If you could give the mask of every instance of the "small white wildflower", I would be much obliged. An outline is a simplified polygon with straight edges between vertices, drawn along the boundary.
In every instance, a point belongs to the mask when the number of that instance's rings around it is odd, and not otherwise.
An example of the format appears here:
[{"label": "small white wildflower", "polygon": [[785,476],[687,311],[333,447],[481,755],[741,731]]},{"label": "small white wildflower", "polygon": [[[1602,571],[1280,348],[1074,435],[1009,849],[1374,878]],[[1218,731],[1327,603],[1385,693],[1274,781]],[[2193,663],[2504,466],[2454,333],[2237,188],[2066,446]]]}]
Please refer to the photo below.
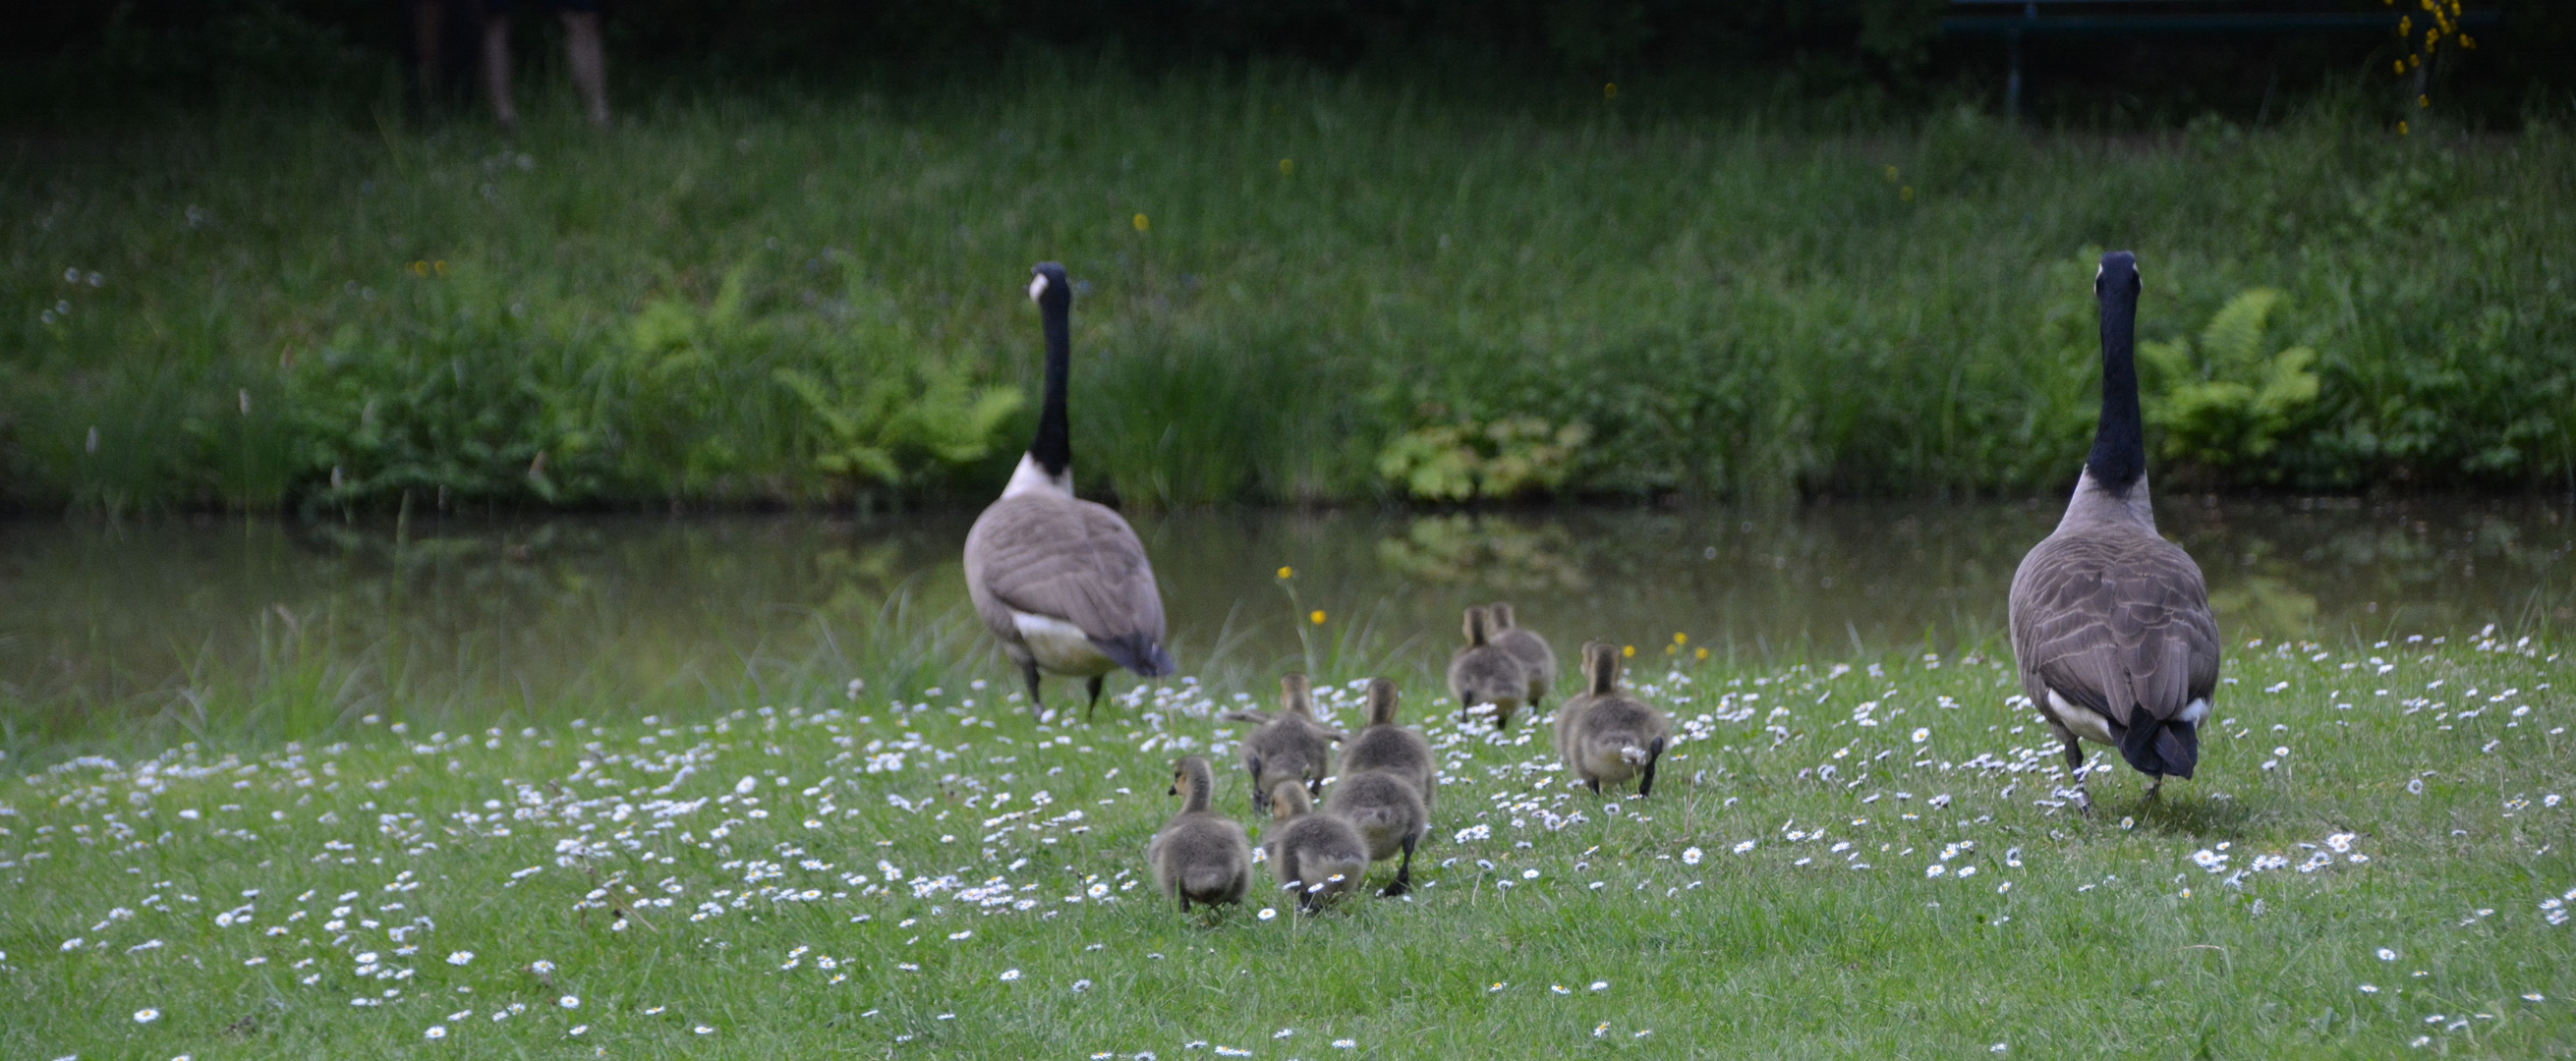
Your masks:
[{"label": "small white wildflower", "polygon": [[1331,1045],[1335,1048],[1344,1050],[1355,1049],[1357,1045],[1355,1040],[1346,1038],[1342,1039],[1334,1040]]},{"label": "small white wildflower", "polygon": [[444,1039],[448,1033],[447,1029],[443,1026],[431,1026],[425,1030],[423,1034],[425,1039],[433,1041]]},{"label": "small white wildflower", "polygon": [[1610,985],[1607,981],[1595,981],[1589,985],[1589,990],[1596,992],[1604,991],[1608,989]]},{"label": "small white wildflower", "polygon": [[565,1009],[577,1009],[581,1004],[580,998],[573,995],[563,995],[557,1001],[558,1007]]},{"label": "small white wildflower", "polygon": [[1020,979],[1022,975],[1020,970],[1016,968],[1012,968],[1006,970],[999,975],[998,979],[1003,982],[1011,982]]},{"label": "small white wildflower", "polygon": [[1266,921],[1274,919],[1277,915],[1275,908],[1264,907],[1257,915],[1260,920]]},{"label": "small white wildflower", "polygon": [[1754,849],[1757,845],[1757,841],[1753,840],[1745,840],[1733,846],[1733,853],[1740,854],[1748,852]]},{"label": "small white wildflower", "polygon": [[2393,962],[2398,957],[2397,952],[2390,948],[2383,947],[2378,949],[2376,953],[2378,958],[2385,962]]},{"label": "small white wildflower", "polygon": [[577,1025],[568,1030],[567,1035],[577,1037],[586,1033],[588,1029],[588,1025]]},{"label": "small white wildflower", "polygon": [[135,1023],[142,1024],[148,1024],[158,1020],[162,1012],[156,1008],[144,1008],[134,1012],[132,1018]]},{"label": "small white wildflower", "polygon": [[1687,865],[1696,865],[1700,863],[1703,857],[1703,852],[1699,847],[1693,846],[1685,849],[1682,855],[1682,861]]},{"label": "small white wildflower", "polygon": [[461,950],[450,953],[446,959],[447,963],[454,966],[463,966],[471,962],[475,956],[474,952]]},{"label": "small white wildflower", "polygon": [[1094,983],[1091,980],[1086,978],[1078,979],[1072,986],[1072,990],[1077,993],[1085,992],[1091,989]]},{"label": "small white wildflower", "polygon": [[1912,732],[1911,737],[1912,742],[1918,744],[1925,743],[1928,739],[1930,735],[1928,728],[1917,728]]}]

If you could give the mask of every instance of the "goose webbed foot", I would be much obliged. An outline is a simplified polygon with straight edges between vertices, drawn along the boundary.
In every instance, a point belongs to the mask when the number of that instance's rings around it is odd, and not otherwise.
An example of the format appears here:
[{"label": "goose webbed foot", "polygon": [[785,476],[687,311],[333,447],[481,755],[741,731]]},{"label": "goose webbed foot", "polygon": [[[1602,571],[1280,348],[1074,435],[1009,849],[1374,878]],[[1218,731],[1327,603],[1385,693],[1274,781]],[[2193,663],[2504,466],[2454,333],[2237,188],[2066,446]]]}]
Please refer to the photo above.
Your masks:
[{"label": "goose webbed foot", "polygon": [[2151,783],[2145,797],[2151,801],[2160,801],[2161,786],[2164,779],[2162,775],[2152,775]]}]

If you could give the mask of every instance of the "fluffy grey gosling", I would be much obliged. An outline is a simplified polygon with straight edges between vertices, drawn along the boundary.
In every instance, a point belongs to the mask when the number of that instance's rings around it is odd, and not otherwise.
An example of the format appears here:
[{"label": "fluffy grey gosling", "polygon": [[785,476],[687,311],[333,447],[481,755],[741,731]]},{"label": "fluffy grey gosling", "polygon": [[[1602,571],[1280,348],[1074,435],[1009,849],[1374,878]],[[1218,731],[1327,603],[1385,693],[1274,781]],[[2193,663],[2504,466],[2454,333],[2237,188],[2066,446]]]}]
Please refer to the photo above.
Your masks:
[{"label": "fluffy grey gosling", "polygon": [[1520,661],[1508,651],[1490,643],[1488,619],[1484,608],[1470,607],[1465,610],[1464,625],[1467,644],[1454,653],[1447,670],[1448,691],[1459,701],[1461,725],[1467,722],[1471,709],[1479,705],[1492,704],[1497,730],[1507,730],[1512,716],[1528,697],[1530,680]]},{"label": "fluffy grey gosling", "polygon": [[1263,843],[1268,860],[1283,889],[1296,893],[1300,909],[1311,912],[1324,900],[1359,888],[1371,859],[1365,840],[1351,823],[1335,815],[1315,813],[1308,792],[1293,780],[1279,782],[1271,796],[1272,824]]},{"label": "fluffy grey gosling", "polygon": [[1311,685],[1304,674],[1293,674],[1282,677],[1281,709],[1276,715],[1252,711],[1229,711],[1219,716],[1223,720],[1256,723],[1258,727],[1244,737],[1240,749],[1240,759],[1252,782],[1255,811],[1266,812],[1271,810],[1272,791],[1283,782],[1303,783],[1310,794],[1319,794],[1323,778],[1331,772],[1332,744],[1345,735],[1322,725],[1313,715]]},{"label": "fluffy grey gosling", "polygon": [[1621,659],[1619,646],[1597,641],[1583,645],[1582,657],[1587,689],[1560,709],[1555,722],[1555,744],[1563,762],[1597,794],[1605,782],[1616,784],[1636,776],[1639,796],[1650,796],[1658,762],[1670,739],[1670,721],[1662,711],[1640,699],[1619,691]]},{"label": "fluffy grey gosling", "polygon": [[1348,822],[1364,841],[1371,861],[1387,859],[1401,852],[1402,858],[1395,880],[1379,894],[1398,897],[1410,889],[1409,869],[1413,854],[1428,831],[1428,809],[1419,791],[1405,778],[1391,771],[1370,770],[1341,775],[1328,796],[1326,811]]},{"label": "fluffy grey gosling", "polygon": [[1184,913],[1195,903],[1212,905],[1239,902],[1248,888],[1251,872],[1250,847],[1242,826],[1209,811],[1213,776],[1206,760],[1192,755],[1176,761],[1169,795],[1184,796],[1184,808],[1150,841],[1147,856],[1156,884],[1167,897],[1176,899]]},{"label": "fluffy grey gosling", "polygon": [[1368,771],[1390,772],[1408,781],[1419,795],[1426,811],[1435,804],[1437,773],[1430,745],[1419,733],[1395,724],[1399,693],[1393,681],[1373,678],[1367,691],[1369,724],[1346,742],[1340,766],[1345,776]]},{"label": "fluffy grey gosling", "polygon": [[1528,681],[1528,705],[1534,709],[1542,706],[1547,695],[1551,693],[1558,676],[1558,662],[1548,642],[1536,632],[1516,626],[1513,606],[1505,601],[1487,605],[1489,641],[1494,645],[1508,652],[1522,665]]}]

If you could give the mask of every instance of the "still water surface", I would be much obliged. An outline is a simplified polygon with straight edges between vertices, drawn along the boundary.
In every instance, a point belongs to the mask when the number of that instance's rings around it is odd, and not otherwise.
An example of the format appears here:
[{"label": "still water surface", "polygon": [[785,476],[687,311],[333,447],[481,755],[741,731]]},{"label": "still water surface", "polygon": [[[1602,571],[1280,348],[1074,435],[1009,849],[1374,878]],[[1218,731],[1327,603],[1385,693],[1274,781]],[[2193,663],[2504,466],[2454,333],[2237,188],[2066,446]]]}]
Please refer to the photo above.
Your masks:
[{"label": "still water surface", "polygon": [[[632,517],[307,526],[281,522],[0,523],[0,720],[26,738],[80,716],[187,716],[208,724],[258,708],[255,688],[335,715],[383,709],[477,717],[723,706],[825,694],[863,676],[888,693],[953,676],[960,658],[993,681],[1011,678],[966,612],[957,553],[972,513],[864,519],[785,516],[672,519]],[[1248,511],[1137,516],[1163,588],[1181,672],[1222,687],[1261,690],[1283,668],[1428,674],[1457,640],[1460,606],[1505,598],[1561,649],[1598,636],[1659,653],[1683,633],[1686,647],[1746,663],[2000,643],[2006,587],[2020,555],[2055,524],[2056,503],[1867,503],[1766,511],[1707,508],[1560,509],[1487,515]],[[2471,632],[2488,623],[2530,633],[2576,621],[2567,565],[2576,525],[2563,501],[2433,500],[2394,502],[2181,499],[2160,505],[2160,521],[2203,565],[2230,645],[2253,637],[2340,640]]]}]

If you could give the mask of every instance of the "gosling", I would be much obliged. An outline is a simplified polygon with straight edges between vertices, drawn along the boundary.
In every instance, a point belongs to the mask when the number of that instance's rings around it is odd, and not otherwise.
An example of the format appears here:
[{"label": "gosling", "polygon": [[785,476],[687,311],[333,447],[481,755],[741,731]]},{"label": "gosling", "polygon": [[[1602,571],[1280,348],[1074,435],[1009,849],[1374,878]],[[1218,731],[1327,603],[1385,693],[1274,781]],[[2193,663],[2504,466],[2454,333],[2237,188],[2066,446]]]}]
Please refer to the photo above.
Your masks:
[{"label": "gosling", "polygon": [[1399,693],[1393,681],[1373,678],[1366,692],[1370,724],[1346,741],[1340,766],[1345,776],[1370,771],[1391,772],[1414,786],[1426,811],[1435,803],[1437,772],[1430,745],[1419,733],[1395,724]]},{"label": "gosling", "polygon": [[1340,775],[1327,799],[1327,812],[1347,822],[1364,841],[1368,858],[1372,862],[1403,855],[1395,880],[1379,894],[1390,897],[1403,895],[1410,889],[1410,865],[1414,852],[1429,830],[1427,804],[1420,791],[1406,778],[1392,771],[1370,770]]},{"label": "gosling", "polygon": [[1505,601],[1487,605],[1489,641],[1495,646],[1508,652],[1522,665],[1528,680],[1528,704],[1534,710],[1542,706],[1546,697],[1552,692],[1558,676],[1558,662],[1548,642],[1534,631],[1516,626],[1513,606]]},{"label": "gosling", "polygon": [[1586,684],[1585,692],[1561,707],[1555,725],[1555,744],[1564,763],[1598,795],[1606,782],[1615,784],[1638,777],[1638,796],[1650,796],[1658,763],[1670,740],[1671,728],[1668,717],[1653,705],[1619,690],[1621,659],[1619,647],[1598,641],[1585,644],[1582,654]]},{"label": "gosling", "polygon": [[1147,857],[1157,885],[1167,898],[1175,899],[1185,914],[1194,903],[1210,905],[1238,903],[1247,891],[1251,874],[1250,847],[1243,827],[1210,811],[1212,772],[1204,758],[1190,755],[1175,762],[1170,794],[1184,797],[1184,808],[1149,843]]},{"label": "gosling", "polygon": [[1461,726],[1466,724],[1474,706],[1492,704],[1497,730],[1507,730],[1512,716],[1529,694],[1530,681],[1521,662],[1510,652],[1489,642],[1487,613],[1482,607],[1470,607],[1465,610],[1464,627],[1468,644],[1454,653],[1447,670],[1448,691],[1459,701]]},{"label": "gosling", "polygon": [[1367,842],[1350,822],[1331,814],[1316,814],[1308,792],[1294,780],[1281,781],[1270,796],[1272,824],[1263,843],[1267,858],[1283,890],[1297,892],[1300,910],[1312,913],[1322,902],[1359,887],[1371,861]]},{"label": "gosling", "polygon": [[1321,793],[1322,779],[1331,772],[1332,744],[1346,736],[1319,723],[1313,713],[1311,686],[1307,675],[1293,674],[1282,677],[1281,711],[1275,714],[1244,710],[1225,712],[1221,720],[1256,723],[1257,728],[1243,738],[1240,749],[1241,762],[1253,784],[1252,802],[1257,813],[1271,811],[1273,790],[1281,783],[1303,783],[1310,795]]}]

